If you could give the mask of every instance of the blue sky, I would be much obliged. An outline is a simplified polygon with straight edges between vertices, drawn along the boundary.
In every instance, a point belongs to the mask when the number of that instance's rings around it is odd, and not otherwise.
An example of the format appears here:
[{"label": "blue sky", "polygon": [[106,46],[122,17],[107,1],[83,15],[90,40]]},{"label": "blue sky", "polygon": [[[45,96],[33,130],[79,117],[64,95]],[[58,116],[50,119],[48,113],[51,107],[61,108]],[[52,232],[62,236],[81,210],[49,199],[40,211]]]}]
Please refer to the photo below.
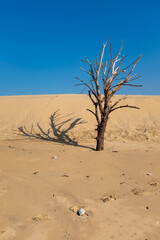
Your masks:
[{"label": "blue sky", "polygon": [[137,84],[143,84],[143,88],[131,88],[127,87],[118,93],[125,94],[159,95],[160,91],[160,82],[159,78],[160,74],[159,58],[160,54],[160,16],[159,12],[160,6],[160,1],[148,0],[114,0],[110,1],[106,0],[86,0],[76,1],[70,0],[66,1],[44,0],[11,1],[5,0],[0,2],[0,95],[19,95],[42,94],[73,94],[81,92],[81,87],[73,87],[77,82],[75,76],[83,77],[87,79],[88,75],[83,75],[79,66],[86,67],[80,60],[86,56],[92,60],[101,49],[103,43],[110,38],[114,52],[118,51],[122,40],[125,46],[123,52],[127,57],[128,64],[142,54],[143,56],[134,71],[144,76],[137,80]]}]

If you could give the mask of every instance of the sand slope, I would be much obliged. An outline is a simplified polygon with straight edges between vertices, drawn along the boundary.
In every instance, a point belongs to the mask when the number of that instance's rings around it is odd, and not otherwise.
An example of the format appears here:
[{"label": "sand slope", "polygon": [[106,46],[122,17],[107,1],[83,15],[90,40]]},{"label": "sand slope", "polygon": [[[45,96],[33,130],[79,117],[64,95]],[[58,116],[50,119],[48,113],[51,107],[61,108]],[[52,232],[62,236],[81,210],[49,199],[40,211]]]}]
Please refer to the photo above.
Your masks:
[{"label": "sand slope", "polygon": [[[127,101],[131,104],[135,104],[141,108],[140,110],[127,110],[115,112],[110,120],[106,134],[105,150],[101,152],[94,152],[95,143],[94,136],[95,121],[91,114],[85,110],[91,105],[87,96],[75,95],[55,95],[51,96],[30,96],[0,97],[0,214],[0,240],[105,240],[159,240],[160,232],[160,146],[159,139],[160,120],[159,107],[160,97],[134,96],[129,96]],[[82,207],[86,210],[86,215],[78,216],[73,210]],[[17,129],[22,126],[25,134]]]},{"label": "sand slope", "polygon": [[[0,138],[3,139],[7,138],[11,139],[18,137],[15,130],[24,125],[30,132],[33,124],[33,129],[41,133],[37,127],[37,122],[39,125],[46,134],[49,128],[51,128],[50,135],[52,138],[58,128],[59,132],[63,129],[66,130],[69,126],[69,128],[66,134],[79,141],[89,140],[95,136],[95,132],[96,122],[93,115],[85,109],[89,108],[92,109],[93,107],[87,95],[49,95],[47,96],[24,96],[4,97],[0,97]],[[126,139],[131,140],[142,141],[146,140],[159,141],[160,137],[160,110],[159,106],[160,98],[159,96],[128,96],[127,100],[124,100],[124,104],[126,103],[140,107],[140,110],[130,109],[121,109],[111,113],[106,134],[106,138],[110,140],[121,140]],[[56,128],[54,133],[51,123],[57,122],[54,125]],[[51,121],[50,117],[54,114],[52,121]],[[116,96],[115,99],[117,99],[121,96]]]}]

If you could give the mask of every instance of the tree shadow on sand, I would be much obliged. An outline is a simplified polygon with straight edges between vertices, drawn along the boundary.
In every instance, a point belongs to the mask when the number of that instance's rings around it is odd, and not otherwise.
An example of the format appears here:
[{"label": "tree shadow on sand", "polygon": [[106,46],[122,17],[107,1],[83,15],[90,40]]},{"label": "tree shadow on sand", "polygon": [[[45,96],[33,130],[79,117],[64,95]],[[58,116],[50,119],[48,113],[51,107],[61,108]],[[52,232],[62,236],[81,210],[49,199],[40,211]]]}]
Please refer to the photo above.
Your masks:
[{"label": "tree shadow on sand", "polygon": [[20,135],[27,136],[27,137],[39,139],[47,141],[51,141],[64,144],[77,146],[80,147],[88,148],[92,149],[92,148],[85,146],[77,144],[79,143],[74,139],[76,138],[71,138],[68,133],[72,129],[76,126],[82,124],[86,123],[82,118],[78,118],[74,119],[73,117],[70,117],[66,119],[66,117],[70,116],[72,114],[70,114],[66,116],[61,116],[59,112],[59,110],[56,110],[50,117],[50,128],[46,131],[43,130],[38,121],[37,126],[38,133],[34,128],[32,124],[31,130],[29,130],[25,127],[27,126],[20,126],[18,129],[18,133],[16,134]]}]

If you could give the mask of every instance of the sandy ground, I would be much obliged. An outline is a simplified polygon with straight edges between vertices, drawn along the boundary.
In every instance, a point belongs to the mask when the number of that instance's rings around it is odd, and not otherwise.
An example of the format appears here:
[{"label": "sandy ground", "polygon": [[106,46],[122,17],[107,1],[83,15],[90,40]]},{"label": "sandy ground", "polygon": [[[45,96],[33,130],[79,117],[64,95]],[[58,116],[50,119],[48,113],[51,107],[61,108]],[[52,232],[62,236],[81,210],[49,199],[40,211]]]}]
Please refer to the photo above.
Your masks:
[{"label": "sandy ground", "polygon": [[[106,239],[119,240],[160,240],[160,132],[160,97],[144,96],[128,96],[128,102],[140,107],[140,110],[127,109],[117,111],[111,116],[106,135],[105,150],[101,152],[94,152],[95,144],[94,136],[95,120],[86,109],[91,106],[87,96],[73,95],[51,95],[47,96],[32,96],[0,97],[0,219],[0,240],[64,240],[102,240]],[[76,209],[83,207],[87,213],[82,216],[76,215]]]}]

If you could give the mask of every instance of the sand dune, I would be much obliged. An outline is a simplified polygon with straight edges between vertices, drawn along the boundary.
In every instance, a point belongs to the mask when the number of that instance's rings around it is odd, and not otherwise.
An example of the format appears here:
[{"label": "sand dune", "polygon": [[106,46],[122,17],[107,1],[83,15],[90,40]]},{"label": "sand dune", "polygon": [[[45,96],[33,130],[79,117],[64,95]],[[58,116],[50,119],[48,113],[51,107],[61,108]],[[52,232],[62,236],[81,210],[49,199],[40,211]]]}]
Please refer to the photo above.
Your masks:
[{"label": "sand dune", "polygon": [[[93,106],[86,95],[49,95],[47,96],[26,96],[0,97],[0,208],[0,240],[96,240],[133,240],[160,240],[160,230],[160,156],[160,111],[159,106],[160,96],[128,96],[127,103],[139,106],[141,110],[128,109],[120,110],[112,114],[106,131],[105,150],[101,152],[95,152],[95,139],[94,141],[96,123],[94,117],[85,109]],[[86,212],[83,216],[78,216],[75,210],[79,208],[84,208]]]},{"label": "sand dune", "polygon": [[[26,127],[29,132],[33,124],[33,129],[41,133],[37,127],[37,122],[45,133],[51,128],[50,135],[52,138],[55,134],[51,126],[51,116],[53,116],[52,122],[56,121],[56,125],[61,126],[60,130],[70,128],[67,132],[70,138],[74,138],[79,141],[89,141],[95,137],[95,133],[96,121],[90,112],[86,111],[87,108],[93,108],[87,95],[50,95],[46,96],[24,96],[4,97],[0,97],[0,130],[1,128],[0,137],[2,139],[12,139],[19,138],[15,131],[21,126]],[[160,110],[159,108],[160,96],[128,96],[127,100],[123,102],[140,107],[140,110],[130,109],[123,109],[115,111],[111,114],[106,133],[106,139],[119,141],[124,139],[136,141],[143,141],[147,140],[158,141],[160,140]],[[120,97],[116,95],[116,99]]]}]

